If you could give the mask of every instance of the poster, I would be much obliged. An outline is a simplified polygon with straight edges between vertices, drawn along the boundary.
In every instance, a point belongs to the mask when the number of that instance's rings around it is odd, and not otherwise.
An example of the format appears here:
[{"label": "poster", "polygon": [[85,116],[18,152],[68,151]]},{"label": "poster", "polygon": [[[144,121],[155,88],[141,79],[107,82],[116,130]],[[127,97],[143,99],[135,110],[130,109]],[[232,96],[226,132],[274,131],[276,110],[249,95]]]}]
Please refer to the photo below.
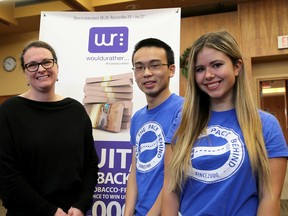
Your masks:
[{"label": "poster", "polygon": [[94,204],[86,216],[107,215],[122,215],[124,209],[126,188],[132,157],[132,147],[129,142],[129,135],[130,119],[134,112],[146,105],[145,95],[140,91],[135,82],[133,76],[131,57],[135,44],[139,41],[146,38],[158,38],[170,45],[174,51],[175,57],[176,72],[170,83],[171,92],[178,94],[180,70],[179,64],[181,8],[169,8],[165,9],[141,10],[109,12],[56,12],[42,11],[41,16],[39,39],[47,42],[53,46],[58,57],[59,75],[59,80],[56,85],[56,93],[76,99],[84,105],[92,121],[95,146],[100,161],[99,166],[99,182],[95,189],[93,200]]}]

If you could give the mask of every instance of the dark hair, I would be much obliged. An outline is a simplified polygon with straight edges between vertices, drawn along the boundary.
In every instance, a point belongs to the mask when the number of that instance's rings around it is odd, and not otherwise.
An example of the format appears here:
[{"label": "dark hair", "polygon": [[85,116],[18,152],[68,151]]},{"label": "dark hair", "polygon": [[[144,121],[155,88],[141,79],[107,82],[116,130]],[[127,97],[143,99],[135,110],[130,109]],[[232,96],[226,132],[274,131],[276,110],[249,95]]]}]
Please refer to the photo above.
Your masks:
[{"label": "dark hair", "polygon": [[20,57],[21,61],[21,66],[23,70],[25,69],[24,66],[24,56],[28,49],[32,48],[33,47],[44,48],[48,50],[52,53],[53,58],[56,62],[58,61],[55,50],[52,47],[52,46],[47,43],[43,41],[39,41],[41,40],[37,41],[33,41],[27,44],[24,48]]},{"label": "dark hair", "polygon": [[140,48],[147,47],[154,47],[163,48],[166,52],[168,66],[169,66],[175,63],[174,58],[174,53],[170,46],[166,43],[158,39],[154,38],[148,38],[140,41],[135,45],[134,50],[132,56],[132,62],[133,64],[133,59],[135,54]]}]

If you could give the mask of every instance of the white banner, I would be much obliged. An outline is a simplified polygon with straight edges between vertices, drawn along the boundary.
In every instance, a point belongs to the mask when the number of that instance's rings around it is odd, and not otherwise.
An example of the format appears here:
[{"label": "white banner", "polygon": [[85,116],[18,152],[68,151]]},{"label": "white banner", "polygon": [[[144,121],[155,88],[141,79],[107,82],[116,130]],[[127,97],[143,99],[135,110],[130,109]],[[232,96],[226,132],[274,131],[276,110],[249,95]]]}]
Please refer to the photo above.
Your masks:
[{"label": "white banner", "polygon": [[[146,38],[158,38],[171,46],[175,54],[176,74],[170,81],[170,91],[179,94],[179,82],[180,30],[181,12],[180,8],[108,12],[41,12],[41,18],[39,39],[47,42],[54,47],[58,57],[59,73],[59,80],[56,87],[56,92],[62,95],[74,98],[84,104],[88,101],[108,99],[127,96],[126,100],[131,100],[132,108],[126,103],[122,106],[123,117],[120,126],[107,123],[107,117],[103,116],[106,110],[120,109],[121,107],[110,107],[104,106],[93,108],[90,117],[96,119],[93,132],[96,149],[100,159],[100,172],[99,183],[95,189],[95,200],[92,210],[86,215],[121,215],[125,201],[125,195],[127,179],[131,162],[132,151],[129,142],[129,119],[135,111],[147,105],[144,93],[140,91],[137,85],[133,80],[133,75],[131,58],[134,46],[139,41]],[[98,89],[109,88],[112,82],[105,82],[114,80],[110,77],[122,77],[120,86],[127,86],[127,92],[121,94],[122,88],[117,92],[113,91],[108,93],[97,92],[97,96],[88,90],[84,91],[89,79],[93,84],[89,88]],[[129,85],[133,90],[132,94],[128,92]],[[101,115],[95,114],[95,108]],[[113,116],[113,120],[117,117]]]},{"label": "white banner", "polygon": [[[55,49],[59,59],[59,80],[57,84],[57,92],[65,96],[69,96],[82,102],[84,95],[83,87],[87,77],[109,76],[121,73],[132,72],[131,56],[135,44],[142,39],[150,37],[158,38],[169,44],[175,52],[175,59],[177,71],[175,75],[170,81],[171,91],[178,94],[179,90],[179,76],[180,28],[181,12],[179,8],[173,8],[171,9],[139,10],[133,11],[105,12],[42,12],[39,38],[51,44]],[[134,111],[146,105],[146,101],[144,96],[135,83],[133,91],[133,109]],[[98,35],[106,36],[106,43],[102,37],[102,43],[96,45],[92,35]],[[129,134],[118,136],[115,134],[112,138],[116,140],[129,140]],[[116,27],[119,34],[123,34],[123,37],[114,38],[110,35]],[[93,46],[104,47],[100,52],[94,51]],[[99,132],[96,139],[106,140]],[[124,44],[122,50],[118,50],[120,41]]]}]

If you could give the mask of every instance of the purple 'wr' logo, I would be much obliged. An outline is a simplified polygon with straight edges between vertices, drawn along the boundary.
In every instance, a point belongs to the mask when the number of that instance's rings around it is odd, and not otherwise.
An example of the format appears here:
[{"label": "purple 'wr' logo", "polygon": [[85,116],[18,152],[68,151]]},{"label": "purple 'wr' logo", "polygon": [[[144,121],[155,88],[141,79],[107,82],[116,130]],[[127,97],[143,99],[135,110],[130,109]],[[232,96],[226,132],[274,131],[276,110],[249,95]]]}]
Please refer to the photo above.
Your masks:
[{"label": "purple 'wr' logo", "polygon": [[94,27],[90,29],[89,36],[89,40],[88,51],[91,53],[122,53],[127,52],[128,48],[128,28],[126,27]]}]

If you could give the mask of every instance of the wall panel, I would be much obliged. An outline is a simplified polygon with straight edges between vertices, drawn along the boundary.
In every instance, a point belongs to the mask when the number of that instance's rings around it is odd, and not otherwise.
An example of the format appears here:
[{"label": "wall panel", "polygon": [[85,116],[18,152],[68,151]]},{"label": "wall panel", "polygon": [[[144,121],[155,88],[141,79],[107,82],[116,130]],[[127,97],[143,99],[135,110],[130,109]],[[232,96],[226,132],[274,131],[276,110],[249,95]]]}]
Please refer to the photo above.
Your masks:
[{"label": "wall panel", "polygon": [[262,0],[264,1],[259,1],[244,3],[239,4],[239,16],[241,24],[241,34],[243,46],[243,50],[252,57],[256,57],[277,55],[288,54],[288,49],[278,50],[277,45],[277,36],[284,35],[288,35],[288,0]]}]

